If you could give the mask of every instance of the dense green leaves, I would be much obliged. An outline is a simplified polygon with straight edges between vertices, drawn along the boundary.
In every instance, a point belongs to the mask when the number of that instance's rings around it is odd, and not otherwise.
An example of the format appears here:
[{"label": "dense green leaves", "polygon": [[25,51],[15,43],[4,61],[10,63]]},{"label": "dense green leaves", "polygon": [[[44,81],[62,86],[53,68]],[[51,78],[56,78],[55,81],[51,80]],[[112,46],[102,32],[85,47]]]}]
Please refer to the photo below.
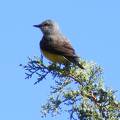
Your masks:
[{"label": "dense green leaves", "polygon": [[101,67],[92,62],[87,62],[83,60],[79,61],[84,65],[85,70],[83,70],[76,66],[65,66],[52,63],[48,65],[43,64],[43,61],[36,58],[32,59],[29,58],[28,64],[24,66],[22,65],[26,72],[26,79],[28,79],[32,77],[32,76],[36,74],[38,79],[35,83],[36,84],[38,83],[47,77],[47,75],[51,74],[55,82],[55,86],[51,86],[51,92],[47,102],[45,105],[42,105],[42,116],[45,117],[48,113],[52,115],[53,116],[63,112],[61,111],[65,111],[70,114],[69,115],[70,120],[119,120],[120,114],[120,102],[116,100],[115,95],[115,91],[114,91],[110,89],[106,89],[104,86],[103,80],[102,71]]}]

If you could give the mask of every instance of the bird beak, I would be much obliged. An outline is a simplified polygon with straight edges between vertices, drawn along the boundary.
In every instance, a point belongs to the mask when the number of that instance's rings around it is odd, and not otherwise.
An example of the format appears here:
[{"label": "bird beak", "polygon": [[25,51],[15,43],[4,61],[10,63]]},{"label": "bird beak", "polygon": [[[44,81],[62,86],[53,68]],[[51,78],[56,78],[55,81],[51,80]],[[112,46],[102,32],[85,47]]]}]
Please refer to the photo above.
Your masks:
[{"label": "bird beak", "polygon": [[37,25],[33,25],[33,27],[40,28],[41,28],[41,24]]}]

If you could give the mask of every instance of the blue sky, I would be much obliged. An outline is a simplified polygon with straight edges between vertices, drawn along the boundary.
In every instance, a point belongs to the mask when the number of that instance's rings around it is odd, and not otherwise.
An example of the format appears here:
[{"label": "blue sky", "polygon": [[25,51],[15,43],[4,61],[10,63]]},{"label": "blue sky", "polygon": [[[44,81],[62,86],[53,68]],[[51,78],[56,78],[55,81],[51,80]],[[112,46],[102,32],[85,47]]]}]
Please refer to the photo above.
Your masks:
[{"label": "blue sky", "polygon": [[[120,0],[99,0],[101,1],[93,0],[78,0],[74,1],[66,0],[50,0],[52,1],[44,0],[18,0],[20,1],[12,0],[5,0],[0,2],[0,39],[1,43],[0,48],[0,67],[1,65],[0,74],[0,119],[3,120],[41,120],[40,115],[40,105],[45,102],[49,94],[49,88],[51,83],[49,79],[48,79],[40,84],[34,86],[33,84],[36,79],[35,77],[29,80],[25,80],[24,70],[21,69],[18,65],[21,63],[26,64],[28,55],[31,57],[36,56],[40,56],[39,45],[39,41],[42,36],[41,32],[35,29],[32,25],[37,24],[48,18],[52,19],[58,22],[63,33],[68,37],[75,48],[77,53],[83,58],[89,61],[94,61],[100,65],[104,68],[104,73],[105,85],[114,89],[115,90],[119,90],[120,82],[119,78],[120,72],[120,23]],[[42,120],[53,120],[57,119],[61,120],[65,120],[65,116],[54,118],[49,117]]]}]

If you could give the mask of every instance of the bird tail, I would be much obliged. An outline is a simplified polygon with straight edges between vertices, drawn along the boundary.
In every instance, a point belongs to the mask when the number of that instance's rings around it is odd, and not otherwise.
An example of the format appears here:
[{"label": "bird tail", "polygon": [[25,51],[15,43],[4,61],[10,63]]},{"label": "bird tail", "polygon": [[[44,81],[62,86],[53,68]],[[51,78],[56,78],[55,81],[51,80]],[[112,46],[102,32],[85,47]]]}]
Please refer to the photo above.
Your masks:
[{"label": "bird tail", "polygon": [[85,69],[83,66],[80,62],[80,60],[78,56],[77,57],[76,56],[74,60],[76,65],[82,69]]},{"label": "bird tail", "polygon": [[80,69],[86,69],[83,67],[84,66],[79,63],[77,63],[78,67],[82,68]]},{"label": "bird tail", "polygon": [[80,62],[80,60],[78,56],[73,56],[75,57],[69,57],[68,60],[82,69],[85,69],[82,64],[78,63]]}]

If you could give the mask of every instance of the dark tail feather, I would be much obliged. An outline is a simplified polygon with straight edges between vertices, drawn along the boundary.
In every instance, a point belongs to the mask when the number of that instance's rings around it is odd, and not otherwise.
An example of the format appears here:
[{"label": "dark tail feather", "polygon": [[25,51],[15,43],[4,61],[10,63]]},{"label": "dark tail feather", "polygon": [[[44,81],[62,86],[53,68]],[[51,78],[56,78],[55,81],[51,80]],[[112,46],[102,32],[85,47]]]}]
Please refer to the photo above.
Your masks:
[{"label": "dark tail feather", "polygon": [[80,61],[79,57],[76,57],[75,60],[76,65],[82,69],[86,69],[83,67],[84,66],[79,63]]},{"label": "dark tail feather", "polygon": [[85,69],[81,64],[77,63],[78,67],[82,68],[80,69]]},{"label": "dark tail feather", "polygon": [[79,63],[80,60],[78,56],[73,56],[75,57],[67,57],[68,60],[82,69],[86,69],[83,67],[84,66]]}]

